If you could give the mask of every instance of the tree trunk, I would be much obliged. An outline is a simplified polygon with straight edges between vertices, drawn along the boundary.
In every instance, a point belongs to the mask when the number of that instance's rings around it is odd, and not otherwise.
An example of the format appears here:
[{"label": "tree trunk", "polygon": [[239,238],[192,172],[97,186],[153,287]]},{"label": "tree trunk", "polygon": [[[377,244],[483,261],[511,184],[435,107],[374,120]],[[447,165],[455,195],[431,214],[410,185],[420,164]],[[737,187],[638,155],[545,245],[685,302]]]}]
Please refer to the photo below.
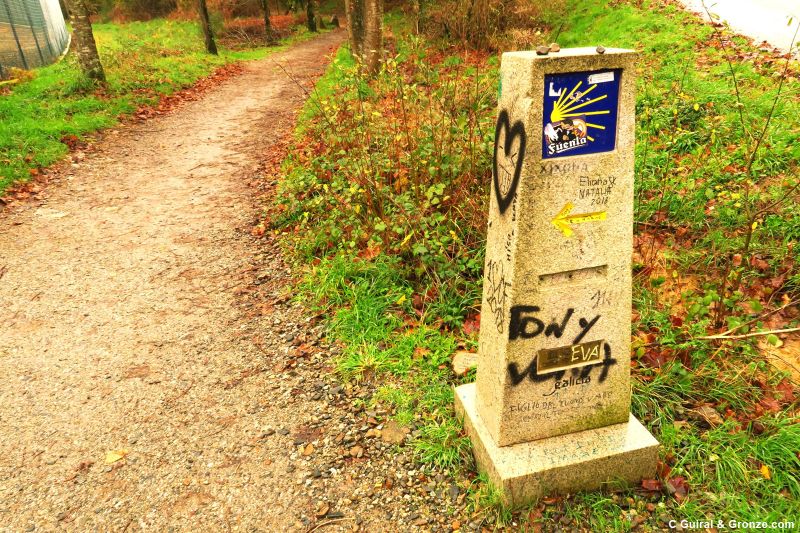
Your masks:
[{"label": "tree trunk", "polygon": [[383,0],[364,0],[364,14],[365,26],[364,49],[363,53],[364,59],[363,63],[367,73],[373,75],[379,71],[383,50],[382,20],[383,14]]},{"label": "tree trunk", "polygon": [[365,0],[345,0],[346,16],[351,52],[358,61],[362,60],[365,30],[364,23],[364,4]]},{"label": "tree trunk", "polygon": [[412,17],[414,28],[414,33],[419,35],[420,31],[420,23],[421,11],[420,0],[411,0],[412,6]]},{"label": "tree trunk", "polygon": [[85,0],[68,0],[67,7],[73,28],[74,48],[84,75],[93,80],[105,83],[106,79],[103,67],[100,61],[93,33],[88,9]]},{"label": "tree trunk", "polygon": [[489,21],[489,0],[473,0],[473,3],[469,18],[468,30],[470,43],[477,48],[482,49],[486,48],[488,43]]},{"label": "tree trunk", "polygon": [[218,55],[218,51],[214,39],[207,7],[206,0],[198,0],[198,9],[207,52],[214,55]]},{"label": "tree trunk", "polygon": [[315,0],[307,0],[306,4],[307,26],[310,32],[318,32],[315,10]]},{"label": "tree trunk", "polygon": [[272,30],[270,20],[270,13],[269,0],[261,0],[263,14],[264,18],[265,32],[265,38],[267,43],[271,42],[272,38]]}]

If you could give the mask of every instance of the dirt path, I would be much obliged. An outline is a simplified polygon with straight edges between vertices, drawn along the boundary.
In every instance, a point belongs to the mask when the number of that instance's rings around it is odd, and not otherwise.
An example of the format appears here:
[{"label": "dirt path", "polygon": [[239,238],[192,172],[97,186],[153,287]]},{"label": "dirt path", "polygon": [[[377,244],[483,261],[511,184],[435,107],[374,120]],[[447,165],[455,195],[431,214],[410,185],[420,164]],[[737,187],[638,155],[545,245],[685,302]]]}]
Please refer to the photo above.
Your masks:
[{"label": "dirt path", "polygon": [[[0,215],[0,530],[168,530],[284,530],[298,521],[296,481],[286,476],[293,447],[288,433],[311,408],[296,379],[276,380],[276,361],[295,350],[298,337],[313,342],[315,333],[289,304],[285,290],[286,269],[270,246],[249,236],[256,217],[253,192],[246,183],[257,173],[260,153],[290,128],[304,94],[275,63],[307,84],[323,71],[327,57],[343,38],[342,32],[333,32],[246,66],[246,72],[170,114],[110,133],[91,153],[68,166],[39,200],[17,204]],[[125,458],[111,463],[113,450],[124,450]]]}]

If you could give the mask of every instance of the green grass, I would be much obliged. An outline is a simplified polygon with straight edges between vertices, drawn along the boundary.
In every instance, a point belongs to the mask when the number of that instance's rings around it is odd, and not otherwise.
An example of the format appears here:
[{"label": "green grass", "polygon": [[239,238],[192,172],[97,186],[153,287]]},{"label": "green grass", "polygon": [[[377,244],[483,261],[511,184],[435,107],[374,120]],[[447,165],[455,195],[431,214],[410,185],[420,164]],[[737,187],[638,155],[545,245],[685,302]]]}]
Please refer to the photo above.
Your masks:
[{"label": "green grass", "polygon": [[[218,57],[204,53],[202,38],[196,22],[157,19],[126,24],[95,24],[93,29],[108,81],[108,90],[98,90],[82,76],[74,55],[70,54],[60,62],[34,71],[34,78],[12,87],[9,93],[0,95],[0,194],[13,183],[26,180],[39,168],[47,167],[65,155],[69,148],[61,141],[66,135],[84,138],[90,133],[116,124],[121,117],[134,111],[141,105],[156,103],[160,97],[189,86],[226,63],[262,57],[276,48],[233,51],[222,49]],[[301,31],[299,38],[305,38],[306,34]]]},{"label": "green grass", "polygon": [[338,68],[328,69],[325,76],[321,77],[315,86],[314,95],[302,109],[298,121],[298,135],[304,131],[305,125],[313,123],[315,118],[324,112],[328,111],[323,103],[334,97],[340,86],[343,80],[345,70],[355,68],[355,60],[346,47],[340,47],[334,58],[334,63]]},{"label": "green grass", "polygon": [[[397,421],[420,428],[414,444],[420,463],[447,467],[470,493],[470,510],[501,524],[537,521],[545,531],[576,525],[594,531],[631,531],[636,516],[646,519],[638,531],[666,528],[665,519],[779,520],[796,518],[800,487],[800,431],[794,403],[784,402],[778,412],[758,411],[760,403],[785,376],[770,368],[751,341],[721,345],[698,339],[712,330],[714,308],[727,305],[729,327],[744,323],[783,299],[800,297],[800,275],[793,266],[799,262],[800,206],[791,198],[758,219],[749,253],[764,260],[765,267],[732,269],[743,280],[738,290],[723,295],[720,277],[729,258],[742,247],[750,214],[777,200],[798,177],[800,82],[789,79],[750,176],[744,169],[753,142],[775,97],[781,64],[753,58],[733,63],[744,103],[740,117],[728,66],[710,28],[669,3],[652,0],[640,4],[589,0],[570,4],[568,12],[546,13],[548,26],[561,29],[561,47],[603,45],[635,48],[641,52],[637,102],[636,215],[638,236],[661,238],[652,257],[642,257],[635,269],[634,369],[632,411],[662,442],[662,460],[690,486],[685,499],[628,490],[585,493],[523,510],[506,508],[484,478],[474,476],[469,444],[454,417],[452,387],[475,377],[456,378],[447,366],[456,347],[476,347],[476,338],[460,328],[480,300],[487,174],[474,189],[450,177],[464,172],[467,149],[478,146],[477,166],[488,169],[496,102],[497,57],[477,66],[465,65],[463,52],[408,36],[398,13],[386,17],[397,39],[385,72],[369,83],[353,75],[353,59],[342,49],[305,107],[296,152],[286,162],[275,226],[281,230],[298,264],[320,259],[301,287],[302,298],[328,313],[331,334],[345,346],[336,368],[344,379],[372,380],[377,387],[371,402],[390,406]],[[435,135],[431,143],[427,113],[448,126],[448,138],[469,139],[458,154],[445,153]],[[691,417],[693,408],[710,404],[726,421],[713,428]],[[423,117],[413,117],[414,153],[403,153],[403,113],[417,110]],[[417,171],[426,178],[417,196],[396,183]],[[447,92],[465,80],[480,89],[481,99],[463,99],[466,90]],[[398,79],[406,79],[404,110],[391,106],[399,97]],[[666,363],[656,369],[646,362],[653,355],[664,355]],[[740,38],[732,39],[744,54],[752,52]],[[383,194],[390,198],[383,206],[369,204]],[[465,133],[475,115],[478,131]],[[741,332],[763,328],[761,320]],[[447,101],[450,109],[438,109],[437,101]],[[395,185],[382,189],[380,178]]]},{"label": "green grass", "polygon": [[300,286],[303,301],[310,295],[317,309],[328,314],[331,335],[344,342],[344,350],[337,362],[338,372],[346,379],[379,379],[381,384],[373,400],[393,407],[395,419],[404,424],[415,423],[423,436],[414,443],[419,456],[423,462],[447,468],[458,468],[468,457],[468,440],[461,435],[461,427],[452,417],[453,394],[449,359],[455,348],[454,338],[430,327],[402,328],[403,321],[412,311],[405,296],[409,291],[409,286],[400,276],[395,260],[384,256],[369,262],[354,261],[343,253],[318,263]]}]

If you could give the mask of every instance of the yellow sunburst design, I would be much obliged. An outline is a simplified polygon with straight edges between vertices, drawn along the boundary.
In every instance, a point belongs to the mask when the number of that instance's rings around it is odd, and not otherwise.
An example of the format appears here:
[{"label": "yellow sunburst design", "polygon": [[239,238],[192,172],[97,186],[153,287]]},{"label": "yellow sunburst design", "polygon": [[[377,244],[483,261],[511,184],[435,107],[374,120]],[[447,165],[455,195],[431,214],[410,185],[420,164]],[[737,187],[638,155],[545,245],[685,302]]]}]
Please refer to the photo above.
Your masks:
[{"label": "yellow sunburst design", "polygon": [[[596,88],[598,84],[594,84],[582,93],[576,93],[582,84],[582,81],[576,84],[569,92],[563,91],[557,102],[554,105],[550,118],[552,123],[557,123],[562,121],[567,118],[581,116],[610,114],[610,110],[606,110],[585,112],[575,112],[580,109],[593,103],[606,99],[608,95],[606,94],[581,103],[578,102],[578,98],[584,97]],[[587,127],[599,129],[606,129],[601,125],[586,122]],[[593,138],[588,137],[591,141]]]}]

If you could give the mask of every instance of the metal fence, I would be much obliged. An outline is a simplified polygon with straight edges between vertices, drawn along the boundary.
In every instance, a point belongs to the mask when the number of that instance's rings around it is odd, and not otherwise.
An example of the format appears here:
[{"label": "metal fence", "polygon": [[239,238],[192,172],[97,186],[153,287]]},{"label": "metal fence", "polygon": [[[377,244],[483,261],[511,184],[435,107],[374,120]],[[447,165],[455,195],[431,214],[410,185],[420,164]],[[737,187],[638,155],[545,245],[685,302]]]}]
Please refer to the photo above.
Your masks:
[{"label": "metal fence", "polygon": [[66,50],[69,44],[69,36],[58,0],[0,0],[0,78],[6,77],[8,67],[31,69],[52,63]]}]

